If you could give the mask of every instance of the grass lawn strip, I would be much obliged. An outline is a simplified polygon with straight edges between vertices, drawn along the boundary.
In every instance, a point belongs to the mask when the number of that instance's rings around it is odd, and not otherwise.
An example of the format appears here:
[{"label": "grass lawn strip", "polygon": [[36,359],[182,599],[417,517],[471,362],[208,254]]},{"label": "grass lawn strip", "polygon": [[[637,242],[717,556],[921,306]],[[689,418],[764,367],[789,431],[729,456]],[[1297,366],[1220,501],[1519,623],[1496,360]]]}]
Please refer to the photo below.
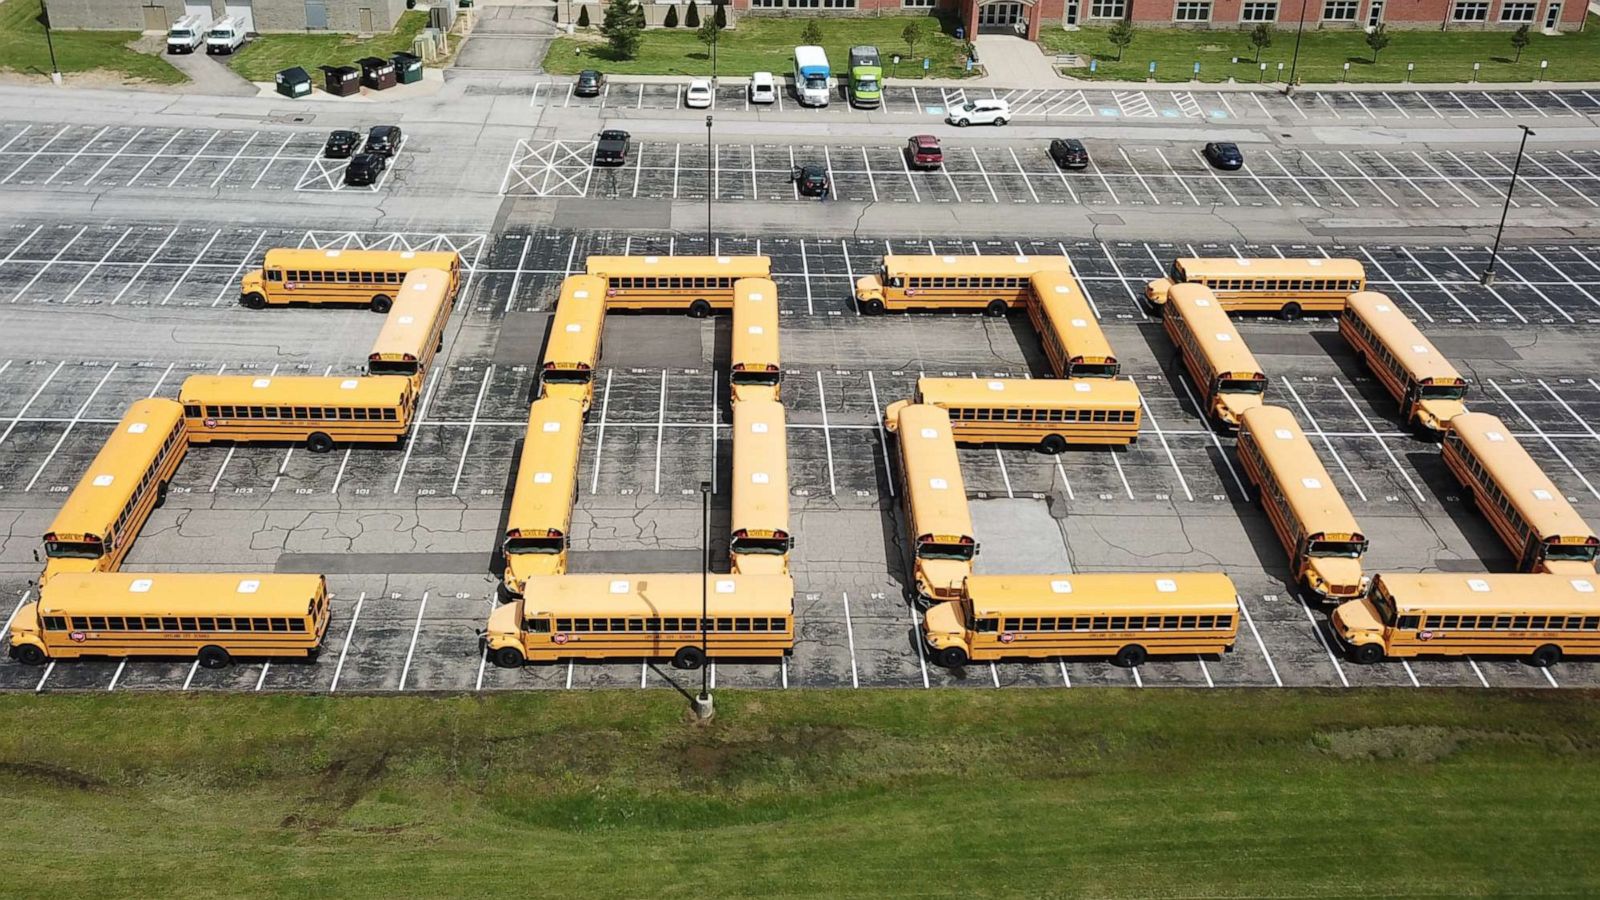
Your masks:
[{"label": "grass lawn strip", "polygon": [[251,81],[272,81],[278,71],[294,66],[305,68],[319,84],[322,76],[316,67],[323,65],[355,65],[358,59],[370,56],[388,58],[397,51],[411,51],[415,38],[427,24],[427,14],[421,11],[411,11],[403,14],[393,31],[363,40],[353,35],[332,33],[300,34],[263,34],[251,40],[245,47],[228,59],[228,63],[238,74]]},{"label": "grass lawn strip", "polygon": [[[87,31],[58,29],[51,32],[58,69],[67,74],[101,71],[117,74],[127,81],[167,84],[183,83],[187,78],[159,56],[141,53],[126,46],[142,37],[138,31]],[[42,22],[40,0],[7,0],[0,4],[0,70],[47,76],[51,73],[50,55]]]}]

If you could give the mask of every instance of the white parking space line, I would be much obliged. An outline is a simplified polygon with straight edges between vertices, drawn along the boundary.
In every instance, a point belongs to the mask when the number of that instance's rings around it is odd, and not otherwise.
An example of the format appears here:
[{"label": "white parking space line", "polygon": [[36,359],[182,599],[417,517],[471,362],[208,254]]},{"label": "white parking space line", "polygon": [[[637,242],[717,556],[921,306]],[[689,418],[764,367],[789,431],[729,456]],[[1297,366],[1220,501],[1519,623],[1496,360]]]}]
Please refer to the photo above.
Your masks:
[{"label": "white parking space line", "polygon": [[1528,161],[1539,167],[1552,179],[1592,206],[1600,207],[1600,203],[1577,188],[1566,178],[1553,172],[1539,160],[1536,154],[1530,153],[1524,155]]},{"label": "white parking space line", "polygon": [[1399,208],[1400,204],[1372,178],[1366,173],[1365,168],[1358,164],[1342,151],[1337,151],[1339,156],[1353,169],[1382,195],[1391,205]]},{"label": "white parking space line", "polygon": [[1538,379],[1537,383],[1570,415],[1588,435],[1600,443],[1600,432],[1598,432],[1553,389],[1543,379]]},{"label": "white parking space line", "polygon": [[1371,118],[1375,120],[1379,118],[1367,105],[1361,97],[1360,93],[1355,91],[1347,91],[1346,94],[1355,100],[1365,113]]},{"label": "white parking space line", "polygon": [[1381,153],[1376,153],[1377,158],[1401,179],[1409,185],[1430,204],[1435,208],[1440,208],[1440,204],[1426,191],[1421,188],[1411,177],[1394,165],[1388,157]]},{"label": "white parking space line", "polygon": [[257,136],[260,132],[251,132],[244,143],[240,147],[226,165],[213,179],[209,186],[211,188],[215,188],[232,168]]},{"label": "white parking space line", "polygon": [[872,398],[879,441],[884,463],[885,481],[891,499],[895,496],[895,480],[892,474],[893,470],[890,460],[887,433],[884,424],[884,409],[880,402],[876,388],[873,371],[869,369],[867,373],[869,381],[869,390]]},{"label": "white parking space line", "polygon": [[[1517,182],[1524,185],[1553,206],[1561,205],[1539,188],[1534,179],[1523,177]],[[1513,172],[1512,168],[1506,165],[1493,154],[1486,151],[1479,151],[1479,155],[1486,158],[1509,177]]]},{"label": "white parking space line", "polygon": [[405,690],[406,683],[412,663],[415,649],[429,596],[429,592],[425,591],[422,597],[415,622],[413,632],[404,662],[398,688],[401,692]]},{"label": "white parking space line", "polygon": [[[1524,277],[1508,260],[1504,254],[1497,258],[1497,265],[1546,302],[1549,306],[1570,323],[1575,321],[1573,317],[1534,282]],[[1494,286],[1489,286],[1490,291],[1498,296],[1498,291]],[[1455,259],[1455,254],[1446,247],[1445,251]]]},{"label": "white parking space line", "polygon": [[1202,205],[1187,183],[1186,179],[1176,171],[1161,149],[1157,147],[1155,151],[1162,164],[1167,168],[1169,173],[1180,185],[1195,205]]},{"label": "white parking space line", "polygon": [[1349,688],[1350,684],[1346,676],[1343,668],[1329,641],[1324,638],[1320,625],[1313,615],[1309,606],[1297,597],[1293,600],[1302,610],[1311,626],[1315,639],[1324,650],[1328,658],[1333,665],[1342,687]]},{"label": "white parking space line", "polygon": [[1405,151],[1411,153],[1416,159],[1434,173],[1440,182],[1447,185],[1453,189],[1464,199],[1475,207],[1480,207],[1479,202],[1458,185],[1455,179],[1448,177],[1424,156],[1414,151]]},{"label": "white parking space line", "polygon": [[490,364],[487,368],[475,402],[458,462],[458,466],[452,483],[451,494],[458,494],[459,485],[472,442],[476,430],[483,401],[494,373],[494,365]]},{"label": "white parking space line", "polygon": [[1308,434],[1314,433],[1320,437],[1328,453],[1334,460],[1362,502],[1368,502],[1368,498],[1348,468],[1343,458],[1337,451],[1330,439],[1295,389],[1290,379],[1279,379],[1277,383],[1289,391],[1291,397],[1312,429]]},{"label": "white parking space line", "polygon": [[0,186],[9,183],[14,176],[20,172],[47,149],[59,138],[70,130],[70,126],[63,126],[60,130],[34,151],[11,171],[4,179],[0,179]]},{"label": "white parking space line", "polygon": [[[868,179],[873,201],[874,203],[879,202],[879,196],[872,170],[871,163],[864,145],[859,148],[863,161],[864,169]],[[830,188],[832,183],[831,170],[830,172]],[[752,166],[754,164],[752,155]]]},{"label": "white parking space line", "polygon": [[848,593],[842,593],[843,604],[847,634],[847,641],[850,653],[852,688],[860,688],[856,654]]},{"label": "white parking space line", "polygon": [[198,151],[193,154],[184,165],[169,181],[165,187],[172,188],[197,160],[203,156],[211,144],[223,132],[219,130],[212,133]]},{"label": "white parking space line", "polygon": [[[1370,264],[1377,268],[1385,281],[1391,284],[1398,290],[1402,297],[1414,307],[1421,316],[1431,323],[1435,321],[1431,314],[1414,299],[1408,289],[1401,283],[1395,280],[1364,245],[1359,248]],[[1455,298],[1454,292],[1447,292],[1446,295],[1451,297],[1475,322],[1478,318]],[[1327,256],[1327,251],[1322,249],[1323,256]]]},{"label": "white parking space line", "polygon": [[94,264],[87,269],[85,273],[61,299],[62,303],[70,302],[72,298],[77,292],[105,263],[131,233],[133,227],[128,227]]},{"label": "white parking space line", "polygon": [[822,373],[819,369],[816,373],[816,377],[819,394],[819,406],[821,414],[821,422],[824,435],[830,487],[830,495],[837,495],[835,475],[834,453],[831,442],[830,426],[828,417]]},{"label": "white parking space line", "polygon": [[1299,177],[1290,172],[1269,149],[1266,154],[1286,177],[1291,180],[1306,198],[1310,202],[1318,208],[1322,208],[1320,202],[1307,189]]},{"label": "white parking space line", "polygon": [[427,379],[428,384],[422,401],[416,409],[416,415],[420,421],[414,422],[411,438],[406,441],[406,450],[401,462],[391,494],[397,494],[401,485],[411,457],[418,442],[420,430],[427,422],[431,408],[431,402],[438,385],[443,379],[436,373],[435,377]]},{"label": "white parking space line", "polygon": [[[1398,247],[1414,265],[1423,271],[1442,295],[1448,297],[1460,307],[1466,315],[1475,322],[1480,321],[1477,315],[1459,299],[1461,291],[1455,288],[1446,286],[1437,276],[1432,269],[1418,260],[1408,247],[1402,245]],[[1494,295],[1509,312],[1524,323],[1528,322],[1517,309],[1504,301],[1499,295]],[[1395,282],[1395,286],[1409,297],[1409,293],[1401,283]]]},{"label": "white parking space line", "polygon": [[1427,499],[1407,470],[1403,467],[1383,436],[1377,430],[1361,408],[1338,378],[1331,378],[1332,382],[1363,423],[1369,433],[1377,442],[1420,502],[1426,503]]},{"label": "white parking space line", "polygon": [[229,278],[222,283],[211,305],[216,308],[231,292],[236,298],[239,292],[237,286],[245,269],[253,262],[260,245],[266,236],[266,232],[262,230],[257,236],[234,269]]},{"label": "white parking space line", "polygon": [[[1241,205],[1237,198],[1218,175],[1214,168],[1206,164],[1203,157],[1198,150],[1191,148],[1191,153],[1201,162],[1203,170],[1207,172],[1215,183],[1224,191],[1235,206]],[[1163,161],[1166,161],[1163,154]],[[1169,169],[1173,168],[1168,164]],[[1271,197],[1271,192],[1267,192]]]},{"label": "white parking space line", "polygon": [[[1247,502],[1250,498],[1250,491],[1234,466],[1226,449],[1222,445],[1214,429],[1207,428],[1206,433],[1228,470],[1239,490],[1241,498]],[[1176,379],[1183,388],[1184,392],[1200,421],[1205,422],[1207,417],[1203,408],[1194,394],[1184,373],[1179,372]],[[1141,393],[1140,401],[1142,406],[1146,404]],[[1150,416],[1153,427],[1155,424],[1154,417]]]},{"label": "white parking space line", "polygon": [[328,689],[330,693],[336,692],[339,682],[364,603],[366,592],[361,592],[354,610],[349,628],[346,633],[337,664]]},{"label": "white parking space line", "polygon": [[[1442,151],[1453,160],[1479,182],[1486,187],[1501,201],[1506,200],[1506,191],[1493,182],[1489,180],[1480,172],[1478,168],[1466,162],[1453,151],[1446,150]],[[1521,204],[1512,197],[1510,203],[1513,208],[1520,208]]]},{"label": "white parking space line", "polygon": [[591,495],[598,493],[598,482],[603,454],[603,444],[607,422],[613,370],[608,369],[603,393],[598,426],[591,485]]},{"label": "white parking space line", "polygon": [[84,181],[84,186],[90,186],[98,178],[111,163],[117,160],[127,148],[148,129],[141,127],[131,136],[115,151],[107,156],[100,166]]},{"label": "white parking space line", "polygon": [[23,126],[20,130],[2,145],[0,145],[0,155],[9,150],[10,146],[23,137],[32,129],[33,124],[28,124]]},{"label": "white parking space line", "polygon": [[1117,151],[1128,165],[1139,182],[1156,205],[1161,205],[1161,201],[1150,188],[1144,177],[1137,167],[1132,162],[1123,148],[1119,146]]},{"label": "white parking space line", "polygon": [[39,270],[15,293],[10,302],[15,303],[53,266],[58,262],[61,258],[77,241],[87,231],[87,226],[82,226]]},{"label": "white parking space line", "polygon": [[0,434],[0,444],[4,444],[18,423],[25,415],[45,389],[59,372],[66,363],[62,360],[41,383],[34,392],[13,417],[4,432]]},{"label": "white parking space line", "polygon": [[1572,278],[1567,272],[1554,264],[1541,252],[1537,248],[1531,247],[1526,248],[1540,259],[1543,263],[1570,285],[1574,289],[1585,296],[1590,302],[1600,306],[1600,299],[1586,287]]},{"label": "white parking space line", "polygon": [[915,202],[920,202],[920,193],[916,186],[915,179],[909,167],[905,152],[901,152],[897,154],[902,165],[902,169],[908,185],[911,189],[913,193],[913,198]]},{"label": "white parking space line", "polygon": [[1325,180],[1336,188],[1355,207],[1362,206],[1343,186],[1339,181],[1333,178],[1321,164],[1317,162],[1314,156],[1304,150],[1300,151],[1301,157],[1315,166]]},{"label": "white parking space line", "polygon": [[1014,150],[1008,148],[1011,157],[1028,190],[1030,195],[1035,203],[1041,202],[1039,197],[1032,184],[1032,179],[1028,172],[1022,165]]},{"label": "white parking space line", "polygon": [[165,306],[171,299],[183,283],[191,274],[221,234],[221,229],[217,228],[188,265],[163,298],[159,305]]},{"label": "white parking space line", "polygon": [[1442,119],[1446,117],[1431,101],[1428,97],[1426,91],[1417,91],[1412,94],[1422,101],[1430,110],[1435,116]]},{"label": "white parking space line", "polygon": [[1179,483],[1185,494],[1187,500],[1191,501],[1195,499],[1181,468],[1178,464],[1164,433],[1152,413],[1141,392],[1139,398],[1140,404],[1144,409],[1146,418],[1151,424],[1174,471],[1177,475]]},{"label": "white parking space line", "polygon": [[1600,499],[1600,492],[1557,444],[1538,424],[1492,377],[1488,383],[1502,398],[1505,402],[1513,408],[1539,439],[1541,439],[1571,471],[1595,499]]},{"label": "white parking space line", "polygon": [[98,394],[118,368],[119,363],[113,363],[80,406],[57,441],[36,470],[24,488],[24,492],[30,491],[68,438]]},{"label": "white parking space line", "polygon": [[517,296],[521,278],[531,243],[531,234],[524,236],[522,248],[518,259],[517,268],[513,276],[503,313],[509,315],[512,311]]},{"label": "white parking space line", "polygon": [[1113,204],[1120,205],[1120,200],[1109,180],[1090,156],[1089,163],[1089,168],[1100,180],[1105,190],[1110,194]]},{"label": "white parking space line", "polygon": [[666,423],[666,409],[668,390],[668,372],[664,368],[661,373],[658,404],[657,435],[654,470],[654,493],[660,494],[661,476],[661,463]]},{"label": "white parking space line", "polygon": [[977,153],[975,148],[968,148],[979,169],[993,202],[998,202],[998,196],[996,192],[981,158]]},{"label": "white parking space line", "polygon": [[1409,112],[1397,102],[1389,92],[1385,91],[1378,94],[1380,96],[1391,104],[1404,118],[1408,119],[1412,118]]}]

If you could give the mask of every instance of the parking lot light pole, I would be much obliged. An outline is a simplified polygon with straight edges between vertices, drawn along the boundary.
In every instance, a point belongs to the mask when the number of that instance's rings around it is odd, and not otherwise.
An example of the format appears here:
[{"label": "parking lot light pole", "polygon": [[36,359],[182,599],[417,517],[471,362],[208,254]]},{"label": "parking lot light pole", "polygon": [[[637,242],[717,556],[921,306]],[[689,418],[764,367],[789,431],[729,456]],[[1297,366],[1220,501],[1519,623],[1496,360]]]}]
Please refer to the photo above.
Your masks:
[{"label": "parking lot light pole", "polygon": [[1513,168],[1493,246],[1487,267],[1479,279],[1484,286],[1492,286],[1495,279],[1495,268],[1504,228],[1527,141],[1534,133],[1527,125],[1519,125],[1523,133]]},{"label": "parking lot light pole", "polygon": [[52,30],[47,5],[41,7],[44,21],[44,31],[51,63],[51,78],[53,83],[58,86],[62,84],[62,75],[59,68],[53,46]]},{"label": "parking lot light pole", "polygon": [[713,176],[712,170],[713,164],[713,151],[712,135],[713,115],[706,115],[707,143],[706,176],[707,194],[706,255],[713,255],[712,218]]},{"label": "parking lot light pole", "polygon": [[699,486],[702,499],[702,610],[700,626],[702,683],[700,692],[693,705],[697,718],[704,720],[714,716],[714,702],[709,689],[710,661],[708,657],[708,594],[710,571],[709,528],[709,498],[712,491],[711,481],[702,481]]},{"label": "parking lot light pole", "polygon": [[1297,28],[1294,49],[1292,57],[1289,76],[1283,92],[1286,97],[1292,95],[1296,74],[1297,64],[1303,33],[1306,6],[1309,0],[1301,0],[1301,6]]}]

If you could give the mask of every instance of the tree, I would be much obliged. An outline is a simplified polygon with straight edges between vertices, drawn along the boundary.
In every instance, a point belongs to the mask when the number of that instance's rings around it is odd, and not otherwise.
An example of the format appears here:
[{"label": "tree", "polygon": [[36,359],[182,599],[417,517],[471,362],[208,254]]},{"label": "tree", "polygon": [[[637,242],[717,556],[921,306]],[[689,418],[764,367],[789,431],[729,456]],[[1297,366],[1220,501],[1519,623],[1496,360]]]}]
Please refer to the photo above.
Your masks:
[{"label": "tree", "polygon": [[635,4],[636,14],[636,21],[639,28],[642,32],[647,26],[647,20],[642,1]]},{"label": "tree", "polygon": [[907,24],[903,30],[901,36],[908,48],[908,57],[915,57],[915,46],[924,39],[924,27],[920,21],[912,21]]},{"label": "tree", "polygon": [[1529,31],[1529,25],[1526,22],[1517,28],[1512,34],[1510,39],[1512,45],[1516,50],[1516,57],[1515,62],[1520,62],[1520,58],[1524,50],[1531,42],[1531,37]]},{"label": "tree", "polygon": [[1255,48],[1255,62],[1259,64],[1261,52],[1272,44],[1273,32],[1270,23],[1260,22],[1252,30],[1249,37],[1250,43]]},{"label": "tree", "polygon": [[713,19],[707,19],[695,32],[696,38],[706,46],[708,58],[713,43],[718,39],[718,29]]},{"label": "tree", "polygon": [[684,20],[684,26],[691,29],[698,29],[701,24],[699,13],[695,0],[691,0],[688,4]]},{"label": "tree", "polygon": [[677,12],[676,5],[670,6],[663,20],[663,27],[668,28],[676,28],[679,24],[679,20]]},{"label": "tree", "polygon": [[1121,62],[1125,50],[1132,42],[1134,35],[1134,30],[1130,21],[1124,19],[1116,22],[1107,32],[1107,38],[1117,49],[1117,61]]},{"label": "tree", "polygon": [[642,8],[635,0],[610,0],[606,8],[601,30],[612,50],[619,59],[631,59],[636,55],[643,30],[639,21]]},{"label": "tree", "polygon": [[1367,46],[1373,50],[1373,64],[1377,62],[1379,52],[1388,46],[1390,39],[1386,31],[1386,25],[1380,23],[1367,34],[1365,39]]},{"label": "tree", "polygon": [[714,0],[714,14],[713,19],[716,25],[719,29],[723,29],[727,28],[727,22],[726,5],[724,0]]},{"label": "tree", "polygon": [[808,20],[801,33],[800,39],[804,45],[821,45],[823,38],[822,31],[819,23],[814,19]]},{"label": "tree", "polygon": [[578,27],[582,28],[586,28],[590,27],[590,20],[588,12],[587,4],[580,4],[580,11],[577,23]]}]

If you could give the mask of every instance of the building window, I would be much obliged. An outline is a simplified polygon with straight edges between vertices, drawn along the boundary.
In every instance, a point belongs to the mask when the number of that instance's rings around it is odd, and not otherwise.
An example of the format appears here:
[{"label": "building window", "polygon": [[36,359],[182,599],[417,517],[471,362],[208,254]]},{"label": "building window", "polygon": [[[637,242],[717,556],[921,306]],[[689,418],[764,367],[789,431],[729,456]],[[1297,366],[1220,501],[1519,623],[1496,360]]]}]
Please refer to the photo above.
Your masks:
[{"label": "building window", "polygon": [[1451,14],[1451,20],[1457,22],[1487,22],[1490,3],[1485,0],[1459,0],[1453,6]]},{"label": "building window", "polygon": [[1502,5],[1500,21],[1505,22],[1533,22],[1536,18],[1538,2],[1507,2]]},{"label": "building window", "polygon": [[1175,21],[1182,22],[1204,22],[1210,20],[1212,3],[1207,0],[1181,0],[1176,4],[1175,13]]},{"label": "building window", "polygon": [[1098,19],[1124,19],[1126,14],[1126,0],[1092,0],[1090,10],[1090,17]]},{"label": "building window", "polygon": [[901,4],[903,8],[933,8],[937,6],[937,0],[902,0]]},{"label": "building window", "polygon": [[1358,19],[1360,0],[1325,0],[1322,17],[1324,21],[1352,22]]},{"label": "building window", "polygon": [[1277,20],[1278,6],[1276,0],[1269,2],[1245,2],[1242,7],[1241,21],[1252,22],[1273,22]]}]

